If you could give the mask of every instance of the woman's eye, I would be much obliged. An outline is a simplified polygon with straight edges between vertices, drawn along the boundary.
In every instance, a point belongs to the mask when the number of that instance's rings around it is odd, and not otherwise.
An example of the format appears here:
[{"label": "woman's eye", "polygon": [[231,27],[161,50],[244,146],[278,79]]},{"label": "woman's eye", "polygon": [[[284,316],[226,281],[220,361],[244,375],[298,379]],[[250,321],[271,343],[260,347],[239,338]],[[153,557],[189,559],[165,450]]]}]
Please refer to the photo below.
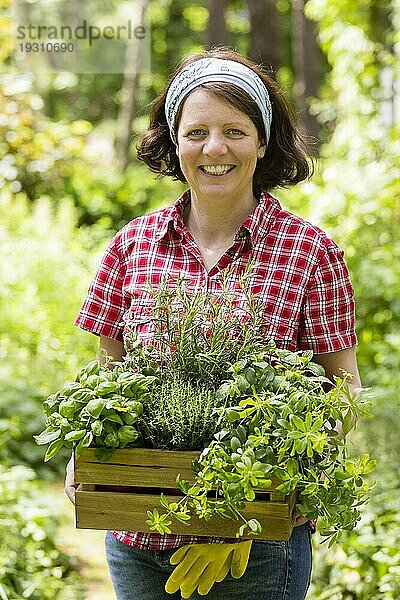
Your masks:
[{"label": "woman's eye", "polygon": [[243,135],[243,132],[241,130],[237,129],[230,129],[228,133],[235,135]]},{"label": "woman's eye", "polygon": [[204,131],[200,129],[196,129],[191,131],[186,135],[191,136],[199,136],[204,134]]}]

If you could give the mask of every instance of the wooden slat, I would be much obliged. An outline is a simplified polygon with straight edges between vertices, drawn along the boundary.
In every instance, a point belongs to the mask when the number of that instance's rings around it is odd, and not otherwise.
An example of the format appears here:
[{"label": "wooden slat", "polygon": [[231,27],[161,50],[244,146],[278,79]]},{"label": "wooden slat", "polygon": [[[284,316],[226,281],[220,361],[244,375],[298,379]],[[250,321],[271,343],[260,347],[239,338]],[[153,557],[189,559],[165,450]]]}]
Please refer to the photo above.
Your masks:
[{"label": "wooden slat", "polygon": [[[113,452],[111,459],[113,463],[121,465],[134,463],[139,465],[146,466],[157,465],[155,464],[166,462],[172,466],[180,467],[182,463],[199,457],[201,451],[176,451],[155,449],[143,448],[127,448],[123,449],[118,449]],[[98,462],[95,456],[95,448],[90,448],[83,451],[78,462]]]},{"label": "wooden slat", "polygon": [[193,481],[194,475],[191,467],[192,459],[199,457],[199,452],[186,452],[164,451],[148,449],[134,449],[116,450],[108,462],[101,463],[94,457],[94,450],[90,449],[85,451],[76,462],[75,469],[75,478],[80,484],[129,485],[148,487],[155,487],[155,482],[162,487],[176,487],[176,477],[179,472],[182,479]]},{"label": "wooden slat", "polygon": [[[97,492],[77,491],[76,496],[76,528],[103,529],[137,531],[149,531],[149,527],[145,522],[147,518],[147,510],[151,510],[159,506],[159,496],[144,494],[114,494],[106,492]],[[255,518],[259,520],[264,532],[256,539],[288,540],[292,530],[291,509],[287,503],[281,503],[258,501],[253,501],[242,511],[245,518]],[[207,522],[194,516],[190,520],[190,528],[173,520],[171,528],[173,533],[193,534],[208,536],[234,537],[241,523],[217,517]],[[168,496],[169,501],[179,501],[179,496]]]},{"label": "wooden slat", "polygon": [[[182,480],[194,481],[194,474],[191,466],[193,459],[198,458],[200,452],[194,451],[174,451],[137,448],[115,450],[109,461],[101,463],[96,459],[94,449],[85,450],[75,464],[75,475],[76,481],[82,484],[118,485],[150,487],[162,487],[171,488],[176,487],[176,478],[179,473]],[[263,488],[263,491],[273,490],[281,482],[272,476],[272,484],[267,488]],[[274,502],[285,502],[285,497],[274,493]]]}]

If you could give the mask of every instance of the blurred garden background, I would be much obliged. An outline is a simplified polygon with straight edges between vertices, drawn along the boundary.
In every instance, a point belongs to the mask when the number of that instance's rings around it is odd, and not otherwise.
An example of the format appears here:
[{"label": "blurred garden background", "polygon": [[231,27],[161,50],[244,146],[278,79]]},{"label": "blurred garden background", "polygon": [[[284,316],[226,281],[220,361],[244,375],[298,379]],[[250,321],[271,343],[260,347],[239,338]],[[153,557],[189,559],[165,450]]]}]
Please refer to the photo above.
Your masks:
[{"label": "blurred garden background", "polygon": [[77,74],[69,71],[33,75],[13,67],[12,6],[10,0],[0,0],[0,461],[0,599],[70,600],[113,600],[103,555],[101,532],[74,531],[72,507],[63,496],[63,472],[68,458],[65,454],[48,466],[43,463],[43,447],[37,447],[31,436],[43,429],[42,400],[75,374],[98,351],[96,338],[73,327],[73,322],[104,247],[115,231],[135,216],[174,201],[184,188],[180,183],[156,178],[135,160],[135,140],[146,127],[149,104],[184,53],[214,44],[227,44],[272,68],[296,109],[302,127],[315,138],[319,169],[312,180],[292,190],[276,189],[275,193],[285,207],[324,228],[344,249],[356,294],[359,344],[358,355],[363,384],[374,389],[373,419],[362,424],[353,436],[355,452],[370,452],[378,461],[372,500],[356,530],[329,550],[315,538],[315,563],[310,600],[398,600],[400,596],[400,390],[399,381],[400,331],[400,137],[400,0],[210,0],[206,2],[175,0],[140,0],[149,14],[151,33],[151,70],[136,77],[120,74]]}]

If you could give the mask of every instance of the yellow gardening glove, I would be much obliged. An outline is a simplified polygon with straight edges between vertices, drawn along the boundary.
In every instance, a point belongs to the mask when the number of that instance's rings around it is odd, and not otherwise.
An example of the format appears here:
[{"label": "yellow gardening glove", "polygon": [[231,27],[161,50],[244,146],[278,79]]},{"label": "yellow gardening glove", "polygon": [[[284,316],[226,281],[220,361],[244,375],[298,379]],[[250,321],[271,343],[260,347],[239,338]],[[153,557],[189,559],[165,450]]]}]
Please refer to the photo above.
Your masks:
[{"label": "yellow gardening glove", "polygon": [[165,586],[166,593],[174,594],[180,587],[182,598],[189,598],[197,587],[199,595],[207,595],[214,583],[222,581],[230,570],[233,577],[238,578],[242,576],[246,569],[252,542],[252,540],[230,544],[197,544],[184,546],[172,555],[170,563],[177,566],[169,578]]}]

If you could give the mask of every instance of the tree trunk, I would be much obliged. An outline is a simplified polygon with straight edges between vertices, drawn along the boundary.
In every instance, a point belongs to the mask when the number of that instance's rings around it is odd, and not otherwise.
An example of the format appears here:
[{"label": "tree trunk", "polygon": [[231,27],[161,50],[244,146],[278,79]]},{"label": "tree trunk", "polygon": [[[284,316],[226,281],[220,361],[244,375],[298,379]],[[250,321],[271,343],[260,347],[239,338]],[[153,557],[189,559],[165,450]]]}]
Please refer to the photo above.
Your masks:
[{"label": "tree trunk", "polygon": [[319,143],[319,125],[317,119],[310,113],[310,99],[316,96],[319,88],[321,73],[321,59],[317,41],[316,26],[313,22],[306,18],[304,11],[305,0],[293,0],[292,4],[293,26],[293,60],[295,75],[295,80],[294,91],[299,112],[302,127],[307,134],[315,138]]},{"label": "tree trunk", "polygon": [[262,62],[266,66],[276,72],[281,65],[282,60],[281,47],[281,35],[277,10],[275,0],[247,0],[247,4],[251,28],[249,50],[249,57],[257,63]]},{"label": "tree trunk", "polygon": [[[136,112],[137,104],[137,93],[140,76],[140,43],[134,39],[127,45],[125,60],[125,66],[124,77],[121,92],[121,103],[117,121],[116,152],[118,167],[121,172],[125,171],[130,161],[130,142],[132,122]],[[146,9],[150,0],[141,0],[140,7],[140,17],[138,22],[141,23]]]},{"label": "tree trunk", "polygon": [[208,0],[207,5],[209,15],[209,19],[207,31],[207,42],[208,46],[219,45],[226,45],[228,38],[225,17],[226,0]]},{"label": "tree trunk", "polygon": [[[380,88],[379,97],[379,109],[382,119],[383,124],[388,128],[396,124],[396,101],[397,103],[397,113],[400,99],[396,89],[398,82],[396,82],[396,69],[395,65],[398,64],[398,59],[399,49],[398,44],[393,44],[393,40],[396,35],[396,29],[395,22],[390,21],[395,12],[391,13],[390,5],[374,0],[371,5],[370,10],[370,22],[371,36],[376,46],[377,50],[373,55],[376,62],[377,79],[375,87]],[[391,55],[391,60],[386,60]]]}]

